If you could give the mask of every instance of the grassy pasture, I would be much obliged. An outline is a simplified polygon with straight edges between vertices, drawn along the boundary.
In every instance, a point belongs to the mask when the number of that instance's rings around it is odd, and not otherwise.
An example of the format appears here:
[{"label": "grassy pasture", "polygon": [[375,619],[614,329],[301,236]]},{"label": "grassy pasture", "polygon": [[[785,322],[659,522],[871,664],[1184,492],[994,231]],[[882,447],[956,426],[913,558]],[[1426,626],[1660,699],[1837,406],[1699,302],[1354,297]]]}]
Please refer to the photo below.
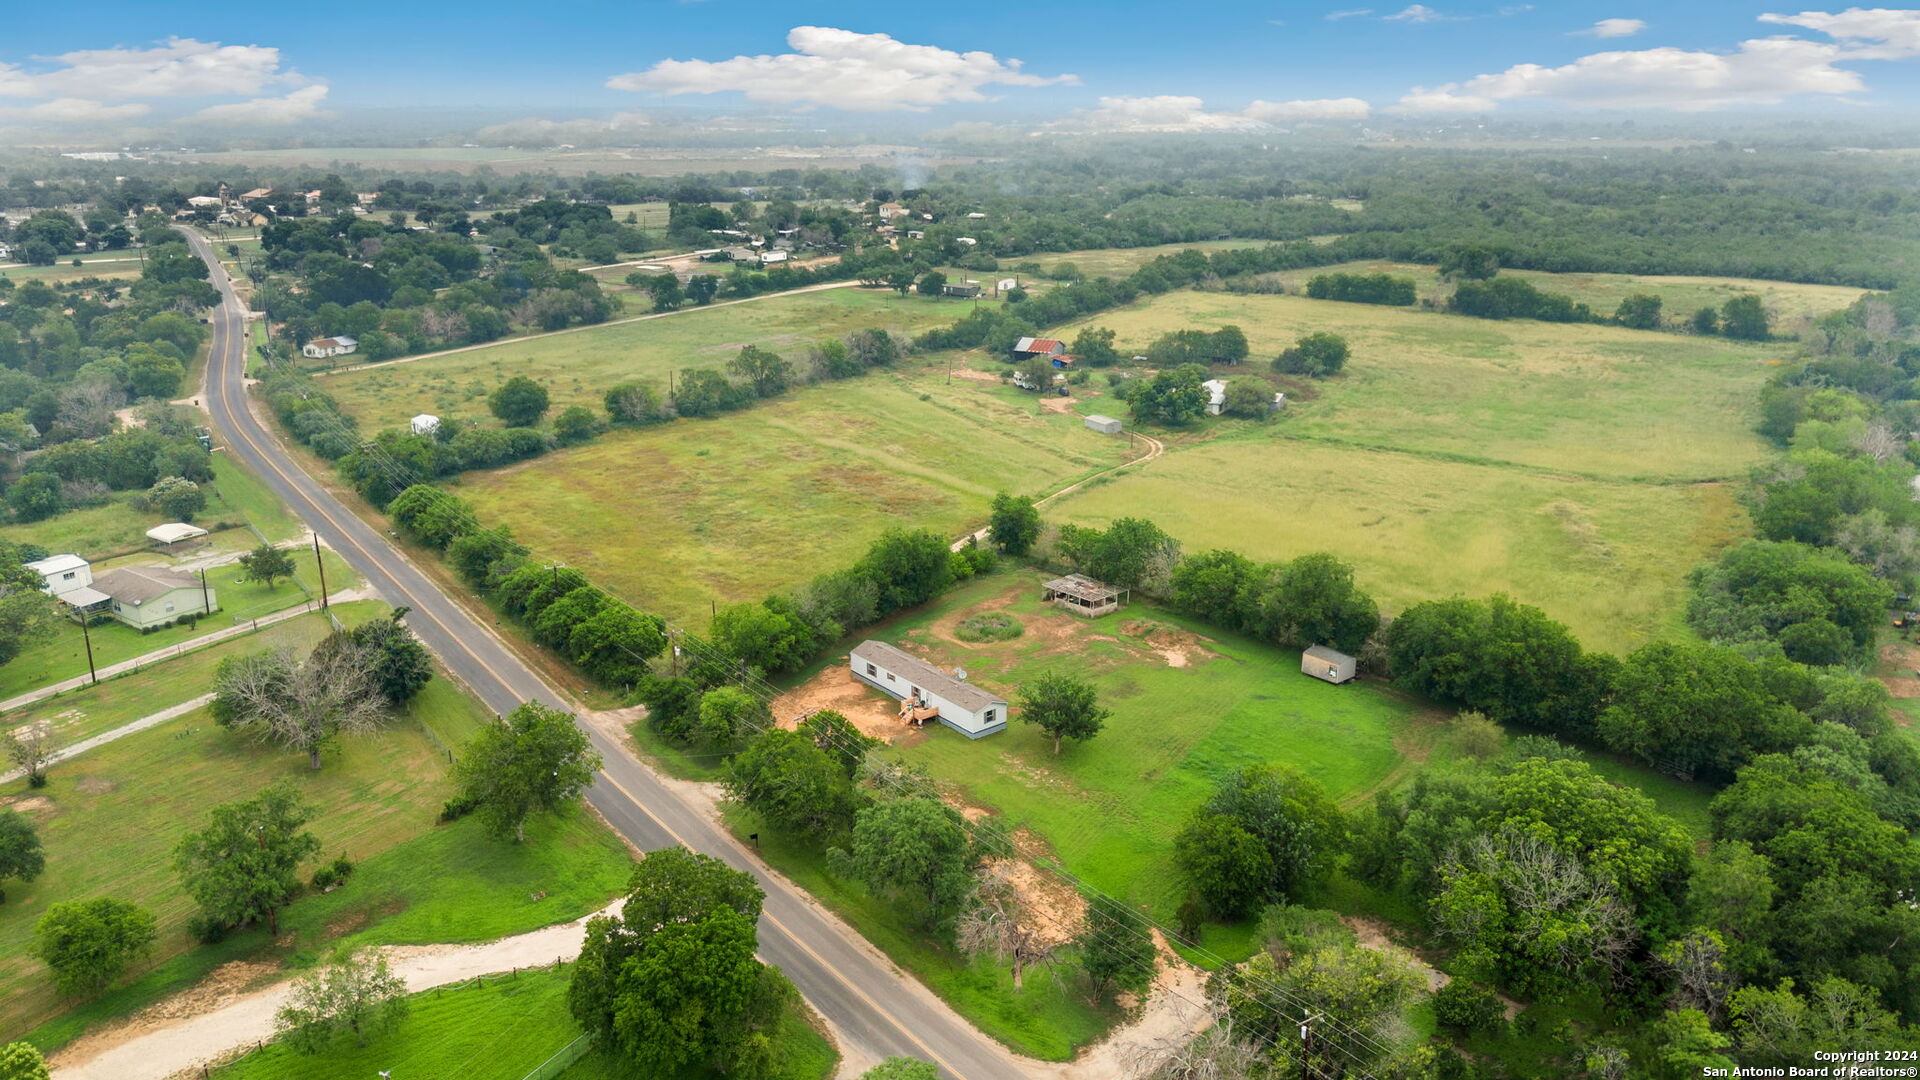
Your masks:
[{"label": "grassy pasture", "polygon": [[1624,651],[1652,637],[1679,632],[1686,571],[1747,531],[1731,486],[1638,484],[1559,477],[1517,469],[1432,460],[1416,455],[1287,439],[1245,438],[1220,440],[1179,452],[1058,501],[1050,516],[1092,526],[1144,513],[1179,539],[1189,553],[1223,546],[1259,559],[1281,559],[1328,550],[1355,565],[1359,581],[1389,613],[1421,600],[1504,591],[1568,624],[1589,647]]},{"label": "grassy pasture", "polygon": [[851,563],[889,525],[924,527],[956,535],[979,522],[994,491],[1041,492],[1127,459],[1127,444],[1085,430],[1078,415],[1042,412],[1030,395],[959,379],[948,385],[938,369],[818,384],[728,417],[612,432],[587,445],[554,453],[525,466],[465,475],[456,491],[476,503],[482,520],[508,525],[538,553],[586,570],[594,580],[643,609],[703,625],[713,598],[721,604],[755,598]]},{"label": "grassy pasture", "polygon": [[82,265],[73,266],[74,255],[65,256],[52,265],[44,266],[13,262],[0,263],[0,275],[19,285],[35,280],[50,285],[86,278],[123,279],[137,278],[143,268],[140,252],[122,249],[77,255]]},{"label": "grassy pasture", "polygon": [[1753,431],[1757,394],[1771,364],[1790,354],[1786,345],[1757,345],[1597,326],[1475,319],[1416,310],[1271,295],[1178,292],[1160,296],[1061,330],[1068,339],[1086,324],[1113,328],[1123,351],[1139,351],[1162,333],[1179,328],[1213,329],[1232,323],[1246,331],[1253,354],[1246,368],[1256,370],[1305,333],[1328,330],[1346,337],[1354,351],[1343,376],[1310,384],[1310,400],[1299,401],[1272,432],[1593,475],[1681,480],[1734,478],[1766,458],[1767,448]]},{"label": "grassy pasture", "polygon": [[[137,511],[129,504],[134,492],[120,492],[100,506],[72,509],[41,521],[0,525],[0,537],[15,543],[36,544],[54,553],[73,552],[94,559],[153,546],[144,532],[168,519],[157,511]],[[221,524],[252,522],[269,538],[279,542],[300,534],[304,527],[257,478],[221,454],[212,457],[215,480],[201,486],[207,498],[206,508],[196,515],[196,522],[210,530]],[[237,541],[247,548],[252,543]]]},{"label": "grassy pasture", "polygon": [[709,309],[692,309],[672,316],[531,340],[510,341],[438,358],[387,365],[325,377],[320,384],[369,430],[394,426],[421,412],[494,424],[484,397],[497,385],[516,375],[526,375],[548,386],[554,414],[575,403],[599,410],[605,390],[623,381],[652,382],[665,394],[670,372],[692,367],[722,368],[747,343],[771,348],[798,362],[816,342],[876,326],[909,335],[959,319],[967,309],[961,302],[899,296],[888,290],[841,288]]},{"label": "grassy pasture", "polygon": [[[1868,291],[1859,288],[1739,278],[1588,273],[1560,273],[1507,269],[1499,274],[1529,281],[1542,290],[1567,294],[1578,302],[1586,302],[1595,312],[1610,315],[1627,296],[1639,293],[1657,295],[1663,300],[1663,315],[1668,322],[1676,325],[1704,306],[1720,306],[1733,297],[1747,293],[1758,293],[1773,317],[1776,331],[1787,332],[1790,323],[1801,316],[1815,317],[1848,307]],[[1413,279],[1421,298],[1450,297],[1453,286],[1440,280],[1436,266],[1375,260],[1362,261],[1284,273],[1279,276],[1303,290],[1313,275],[1335,272],[1364,273],[1384,272]]]}]

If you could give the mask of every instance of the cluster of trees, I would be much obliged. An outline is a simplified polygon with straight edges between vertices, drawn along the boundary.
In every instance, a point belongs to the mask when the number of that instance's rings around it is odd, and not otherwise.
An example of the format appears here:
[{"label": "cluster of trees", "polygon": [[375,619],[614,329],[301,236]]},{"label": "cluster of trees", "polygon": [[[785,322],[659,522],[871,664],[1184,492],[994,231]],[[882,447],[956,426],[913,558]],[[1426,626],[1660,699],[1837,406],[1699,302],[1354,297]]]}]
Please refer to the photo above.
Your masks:
[{"label": "cluster of trees", "polygon": [[[169,475],[202,482],[212,477],[205,452],[197,445],[186,413],[161,404],[180,394],[187,359],[198,349],[206,330],[193,315],[214,297],[203,265],[164,223],[142,222],[148,254],[142,276],[131,284],[90,279],[54,287],[31,281],[19,286],[0,276],[0,490],[15,520],[36,520],[105,501],[111,491],[144,490]],[[115,432],[117,414],[127,405],[141,403],[144,428]]]},{"label": "cluster of trees", "polygon": [[389,617],[328,635],[303,658],[284,648],[224,659],[215,672],[212,715],[222,727],[307,754],[310,769],[321,769],[323,753],[344,737],[370,734],[383,726],[432,679],[432,661],[427,651],[402,621],[404,607]]},{"label": "cluster of trees", "polygon": [[[617,308],[588,274],[555,269],[545,251],[497,214],[484,234],[462,214],[437,220],[434,228],[422,232],[399,224],[344,215],[285,219],[261,229],[262,258],[246,268],[256,285],[251,303],[271,320],[289,352],[313,337],[348,335],[360,341],[357,357],[378,360],[434,348],[493,341],[518,328],[550,330],[605,321]],[[553,217],[584,210],[606,215],[605,207],[571,208],[535,204],[514,213],[516,222],[529,213],[530,231],[545,236]]]},{"label": "cluster of trees", "polygon": [[1415,286],[1413,279],[1396,277],[1387,273],[1357,274],[1336,272],[1314,276],[1308,281],[1305,292],[1309,298],[1399,306],[1411,306],[1417,301]]},{"label": "cluster of trees", "polygon": [[1172,368],[1184,365],[1237,364],[1245,360],[1249,353],[1249,344],[1243,331],[1236,325],[1229,324],[1211,332],[1194,329],[1172,331],[1155,340],[1145,353],[1149,364],[1157,368]]}]

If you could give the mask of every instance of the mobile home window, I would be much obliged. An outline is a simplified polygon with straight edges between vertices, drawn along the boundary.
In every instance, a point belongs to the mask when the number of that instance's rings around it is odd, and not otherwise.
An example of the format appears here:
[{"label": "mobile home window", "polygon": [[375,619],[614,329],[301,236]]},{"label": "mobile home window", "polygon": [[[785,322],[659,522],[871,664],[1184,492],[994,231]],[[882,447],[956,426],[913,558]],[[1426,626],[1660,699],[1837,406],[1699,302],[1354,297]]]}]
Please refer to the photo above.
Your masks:
[{"label": "mobile home window", "polygon": [[997,709],[988,709],[983,714],[983,722],[990,724],[995,721]]},{"label": "mobile home window", "polygon": [[868,663],[865,666],[866,673],[870,678],[876,674],[876,668],[874,664]]},{"label": "mobile home window", "polygon": [[888,682],[896,681],[894,674],[888,672],[885,677]]}]

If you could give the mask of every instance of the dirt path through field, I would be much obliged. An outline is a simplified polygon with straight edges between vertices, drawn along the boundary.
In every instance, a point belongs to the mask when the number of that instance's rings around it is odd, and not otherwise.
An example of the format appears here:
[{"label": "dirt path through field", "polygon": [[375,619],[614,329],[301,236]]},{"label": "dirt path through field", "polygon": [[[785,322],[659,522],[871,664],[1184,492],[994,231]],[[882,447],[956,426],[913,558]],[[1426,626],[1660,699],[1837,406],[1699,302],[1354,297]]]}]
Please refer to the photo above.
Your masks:
[{"label": "dirt path through field", "polygon": [[[1115,466],[1092,474],[1036,500],[1036,506],[1042,506],[1068,495],[1094,481],[1126,469],[1145,464],[1161,456],[1165,451],[1164,443],[1153,437],[1132,431],[1131,435],[1146,444],[1146,450],[1140,456]],[[984,541],[989,531],[988,527],[983,527],[958,539],[949,546],[957,552],[971,541]]]},{"label": "dirt path through field", "polygon": [[[90,1033],[56,1054],[50,1063],[55,1080],[160,1080],[213,1063],[273,1035],[273,1017],[292,991],[292,979],[233,996],[197,989],[147,1008],[115,1027]],[[584,939],[585,918],[488,943],[472,945],[392,946],[382,950],[411,991],[419,991],[462,982],[481,975],[543,966],[576,956]],[[219,969],[209,979],[238,986],[253,980],[223,978]],[[256,964],[250,974],[261,974]]]}]

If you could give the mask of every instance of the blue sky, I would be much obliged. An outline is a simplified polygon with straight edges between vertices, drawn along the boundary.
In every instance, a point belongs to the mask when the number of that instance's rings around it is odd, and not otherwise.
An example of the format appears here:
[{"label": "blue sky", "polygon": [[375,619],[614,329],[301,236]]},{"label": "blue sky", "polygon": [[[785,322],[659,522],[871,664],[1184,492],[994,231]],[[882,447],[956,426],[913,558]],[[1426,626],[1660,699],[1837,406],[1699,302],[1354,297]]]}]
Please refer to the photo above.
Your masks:
[{"label": "blue sky", "polygon": [[294,123],[336,111],[385,106],[477,106],[510,115],[591,115],[685,105],[867,113],[924,112],[934,121],[1002,110],[1099,126],[1225,130],[1304,118],[1514,112],[1561,108],[1724,109],[1837,106],[1893,115],[1920,102],[1920,11],[1719,2],[1381,3],[1137,2],[992,4],[772,3],[765,0],[578,0],[562,5],[337,0],[324,5],[161,5],[130,0],[90,0],[81,19],[72,5],[35,4],[9,14],[0,48],[0,118],[76,125],[138,122],[189,115],[217,124]]}]

